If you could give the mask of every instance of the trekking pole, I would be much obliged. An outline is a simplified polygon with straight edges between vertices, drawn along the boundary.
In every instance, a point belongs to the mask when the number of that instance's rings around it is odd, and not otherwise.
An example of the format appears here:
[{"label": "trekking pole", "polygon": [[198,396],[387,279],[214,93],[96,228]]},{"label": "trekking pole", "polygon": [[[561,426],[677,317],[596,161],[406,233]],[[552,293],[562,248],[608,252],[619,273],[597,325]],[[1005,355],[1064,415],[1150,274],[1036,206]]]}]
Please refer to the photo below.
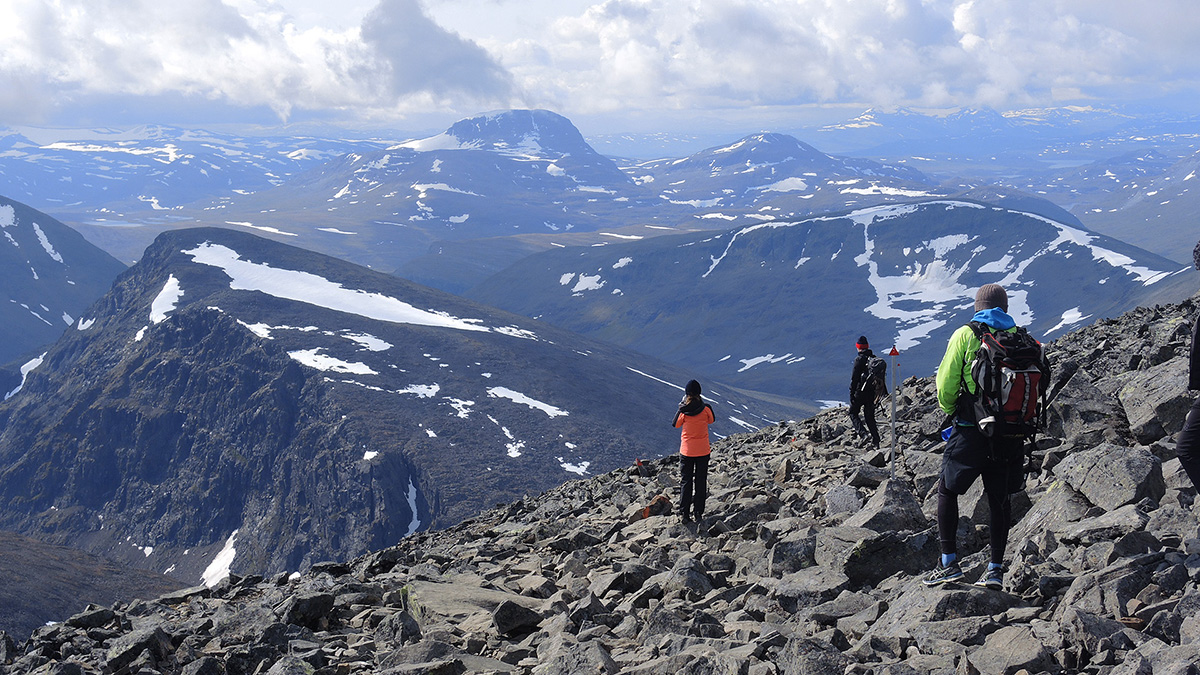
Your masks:
[{"label": "trekking pole", "polygon": [[898,441],[897,436],[897,411],[898,387],[897,383],[898,375],[898,365],[895,360],[899,353],[897,349],[893,346],[889,354],[892,362],[891,412],[891,418],[890,422],[892,435],[891,462],[891,477],[895,478],[895,467]]}]

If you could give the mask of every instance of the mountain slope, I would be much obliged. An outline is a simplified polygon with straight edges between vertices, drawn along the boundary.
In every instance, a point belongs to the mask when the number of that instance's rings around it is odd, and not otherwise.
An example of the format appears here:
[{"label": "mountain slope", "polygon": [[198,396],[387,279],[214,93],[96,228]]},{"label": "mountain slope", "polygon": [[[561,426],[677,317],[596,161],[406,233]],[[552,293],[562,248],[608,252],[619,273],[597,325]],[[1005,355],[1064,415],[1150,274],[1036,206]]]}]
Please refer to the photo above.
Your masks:
[{"label": "mountain slope", "polygon": [[0,630],[22,640],[39,627],[83,611],[89,603],[105,606],[138,598],[151,599],[186,586],[180,582],[148,571],[134,569],[76,550],[47,544],[9,532],[0,531],[0,577],[6,580],[0,587]]},{"label": "mountain slope", "polygon": [[717,233],[683,235],[595,248],[554,250],[522,260],[469,292],[470,297],[697,369],[740,387],[815,400],[843,400],[856,336],[866,334],[878,352],[897,345],[905,374],[927,374],[935,368],[950,332],[969,319],[974,290],[985,282],[999,282],[1009,290],[1012,314],[1040,338],[1055,336],[1094,317],[1108,316],[1157,298],[1179,298],[1194,292],[1200,281],[1173,263],[1125,244],[1035,215],[967,201],[936,201],[859,210],[846,215],[774,222]]},{"label": "mountain slope", "polygon": [[[197,582],[232,562],[233,570],[260,573],[296,569],[394,542],[418,529],[444,526],[477,513],[483,507],[676,448],[679,434],[668,423],[689,372],[335,259],[230,230],[202,229],[165,233],[90,311],[80,329],[63,336],[0,411],[0,526]],[[721,418],[714,430],[723,435],[777,418],[784,412],[714,384],[709,387]]]},{"label": "mountain slope", "polygon": [[105,292],[125,266],[62,223],[23,204],[0,196],[0,288],[0,365],[23,356],[33,356],[33,351],[52,342],[67,328],[75,324],[85,309]]}]

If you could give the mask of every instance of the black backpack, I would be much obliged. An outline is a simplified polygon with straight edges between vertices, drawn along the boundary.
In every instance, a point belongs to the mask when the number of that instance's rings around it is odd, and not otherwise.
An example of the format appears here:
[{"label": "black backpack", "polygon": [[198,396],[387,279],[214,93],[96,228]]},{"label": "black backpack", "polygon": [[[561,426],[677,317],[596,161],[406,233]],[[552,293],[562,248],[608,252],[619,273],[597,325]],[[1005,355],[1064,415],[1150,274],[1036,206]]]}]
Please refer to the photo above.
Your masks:
[{"label": "black backpack", "polygon": [[1050,366],[1045,354],[1044,347],[1023,328],[1012,331],[991,331],[982,323],[973,321],[968,325],[981,343],[970,364],[970,374],[976,386],[973,408],[977,427],[984,436],[1020,437],[1032,438],[1045,424],[1047,390],[1050,378]]},{"label": "black backpack", "polygon": [[874,394],[876,399],[887,394],[886,379],[887,370],[888,366],[885,360],[876,356],[872,356],[867,359],[861,389],[864,394]]}]

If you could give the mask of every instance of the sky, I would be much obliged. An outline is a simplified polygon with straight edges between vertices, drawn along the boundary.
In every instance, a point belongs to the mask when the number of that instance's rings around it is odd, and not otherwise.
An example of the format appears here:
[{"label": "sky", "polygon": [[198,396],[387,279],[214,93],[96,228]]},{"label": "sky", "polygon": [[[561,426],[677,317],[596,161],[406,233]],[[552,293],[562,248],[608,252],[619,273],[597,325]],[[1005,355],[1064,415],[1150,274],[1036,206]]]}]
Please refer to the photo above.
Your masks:
[{"label": "sky", "polygon": [[545,108],[561,113],[592,133],[705,131],[791,127],[849,119],[868,108],[946,109],[988,107],[1001,111],[1062,105],[1145,106],[1187,111],[1200,102],[1200,14],[1190,0],[605,0],[3,0],[0,4],[0,126],[127,127],[148,123],[209,127],[327,124],[356,129],[441,129],[470,114],[505,108]]}]

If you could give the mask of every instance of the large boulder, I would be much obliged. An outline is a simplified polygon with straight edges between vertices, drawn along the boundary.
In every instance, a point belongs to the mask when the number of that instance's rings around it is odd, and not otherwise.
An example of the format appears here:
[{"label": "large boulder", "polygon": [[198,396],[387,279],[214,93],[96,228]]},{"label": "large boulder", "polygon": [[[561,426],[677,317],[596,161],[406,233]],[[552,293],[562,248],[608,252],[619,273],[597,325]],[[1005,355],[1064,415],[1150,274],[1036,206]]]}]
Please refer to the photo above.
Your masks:
[{"label": "large boulder", "polygon": [[1120,390],[1118,396],[1129,422],[1130,430],[1139,443],[1148,444],[1180,430],[1193,399],[1188,390],[1188,360],[1183,357],[1177,357],[1164,363],[1132,375]]},{"label": "large boulder", "polygon": [[848,527],[862,527],[882,532],[917,531],[926,529],[929,523],[922,511],[921,505],[910,487],[900,480],[890,479],[883,483],[863,508],[845,521],[844,525]]},{"label": "large boulder", "polygon": [[1129,436],[1120,423],[1124,416],[1121,407],[1108,395],[1092,383],[1093,377],[1084,369],[1080,368],[1070,378],[1054,398],[1053,403],[1047,408],[1047,434],[1052,437],[1066,439],[1082,446],[1091,446],[1106,440]]},{"label": "large boulder", "polygon": [[953,584],[937,587],[927,587],[917,578],[908,581],[888,609],[870,629],[867,636],[890,637],[902,637],[911,635],[910,629],[920,624],[972,617],[990,617],[1001,614],[1020,603],[1020,599],[1011,595],[969,585]]},{"label": "large boulder", "polygon": [[826,641],[797,635],[790,638],[776,660],[776,666],[780,675],[843,675],[852,664],[849,658]]},{"label": "large boulder", "polygon": [[1108,511],[1148,498],[1158,502],[1166,491],[1160,460],[1144,447],[1131,448],[1105,443],[1094,448],[1070,454],[1054,468],[1054,473],[1082,494],[1093,504]]},{"label": "large boulder", "polygon": [[938,548],[936,537],[929,531],[915,533],[885,532],[881,533],[871,529],[847,526],[826,528],[818,533],[816,539],[816,560],[819,565],[840,571],[853,583],[874,585],[900,571],[917,574],[931,567],[936,559]]},{"label": "large boulder", "polygon": [[999,675],[1012,675],[1021,671],[1034,673],[1053,670],[1056,665],[1052,651],[1034,635],[1030,628],[1023,626],[1009,626],[1000,629],[988,637],[983,647],[969,654],[968,660],[980,673],[993,673]]}]

